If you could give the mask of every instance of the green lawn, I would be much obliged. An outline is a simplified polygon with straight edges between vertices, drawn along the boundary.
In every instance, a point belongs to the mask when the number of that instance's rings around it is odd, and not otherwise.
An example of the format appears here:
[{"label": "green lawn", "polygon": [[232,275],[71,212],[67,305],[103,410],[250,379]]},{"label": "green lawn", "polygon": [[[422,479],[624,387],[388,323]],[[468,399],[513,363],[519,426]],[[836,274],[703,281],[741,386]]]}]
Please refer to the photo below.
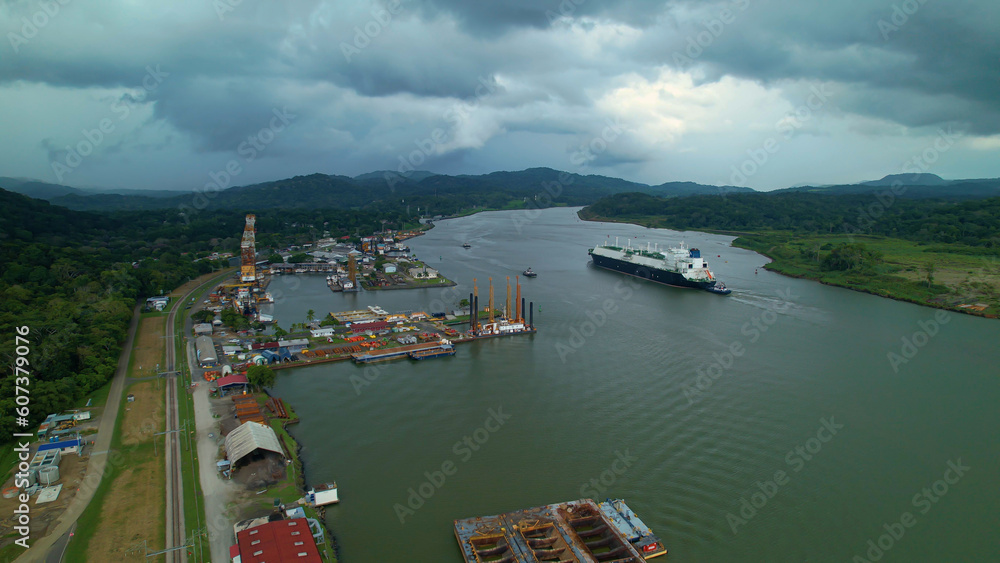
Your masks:
[{"label": "green lawn", "polygon": [[[961,245],[927,245],[900,239],[884,237],[833,235],[802,235],[789,233],[770,232],[741,236],[732,245],[758,252],[774,259],[766,268],[783,274],[816,280],[820,282],[928,306],[975,314],[994,315],[1000,313],[1000,261],[995,256],[981,254],[983,249]],[[823,269],[822,261],[836,245],[853,242],[859,243],[884,255],[882,263],[872,271],[832,271]],[[964,305],[986,305],[985,310],[977,311],[960,307]]]}]

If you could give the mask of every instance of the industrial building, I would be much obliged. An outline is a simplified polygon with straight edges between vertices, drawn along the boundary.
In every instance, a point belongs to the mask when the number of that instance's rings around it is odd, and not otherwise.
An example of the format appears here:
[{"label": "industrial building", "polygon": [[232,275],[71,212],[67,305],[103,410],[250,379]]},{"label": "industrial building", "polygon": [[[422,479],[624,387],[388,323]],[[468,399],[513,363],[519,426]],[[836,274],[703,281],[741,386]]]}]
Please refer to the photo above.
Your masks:
[{"label": "industrial building", "polygon": [[351,331],[355,334],[368,331],[378,331],[385,330],[390,328],[390,324],[385,321],[373,321],[371,322],[356,322],[351,324]]},{"label": "industrial building", "polygon": [[284,457],[284,453],[274,430],[268,426],[255,422],[246,422],[229,433],[224,441],[228,459],[234,468],[240,461],[254,453],[264,454],[266,452],[272,452]]},{"label": "industrial building", "polygon": [[230,555],[234,561],[238,559],[242,563],[258,563],[280,561],[293,561],[305,563],[318,563],[322,562],[309,522],[304,518],[266,522],[237,532],[237,544],[231,547]]},{"label": "industrial building", "polygon": [[199,363],[202,367],[212,367],[216,366],[218,362],[218,358],[216,353],[215,346],[211,338],[206,336],[198,336],[195,341],[197,356]]},{"label": "industrial building", "polygon": [[248,380],[245,375],[237,374],[233,374],[217,379],[214,383],[216,387],[221,393],[226,394],[245,391],[248,385]]},{"label": "industrial building", "polygon": [[61,455],[74,454],[80,454],[82,447],[82,440],[78,438],[76,439],[53,442],[40,445],[36,453],[43,453],[51,451],[59,451]]},{"label": "industrial building", "polygon": [[[211,335],[213,331],[213,325],[210,323],[201,323],[193,325],[193,330],[196,335]],[[221,318],[220,323],[221,325]]]}]

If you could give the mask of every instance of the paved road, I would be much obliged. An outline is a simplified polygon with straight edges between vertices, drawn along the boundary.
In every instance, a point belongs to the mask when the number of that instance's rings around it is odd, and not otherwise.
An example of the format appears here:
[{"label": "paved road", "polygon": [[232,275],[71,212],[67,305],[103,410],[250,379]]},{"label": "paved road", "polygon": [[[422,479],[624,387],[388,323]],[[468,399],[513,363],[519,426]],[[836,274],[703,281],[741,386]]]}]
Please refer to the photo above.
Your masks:
[{"label": "paved road", "polygon": [[98,432],[87,467],[86,476],[78,492],[64,513],[56,522],[55,526],[47,536],[39,539],[15,561],[26,562],[46,561],[48,554],[58,542],[62,545],[60,552],[65,550],[65,539],[92,498],[106,471],[114,471],[116,467],[107,468],[108,452],[116,423],[125,382],[128,362],[139,323],[141,303],[134,308],[133,316],[121,354],[101,420]]},{"label": "paved road", "polygon": [[[212,561],[229,561],[229,547],[236,542],[232,527],[235,522],[236,515],[229,512],[232,501],[236,498],[241,489],[236,483],[222,478],[217,471],[215,462],[217,458],[222,438],[217,419],[213,418],[209,395],[209,384],[200,380],[193,394],[197,442],[196,445],[199,462],[199,476],[200,480]],[[196,370],[193,341],[189,338],[186,347],[189,372],[193,374],[200,372]],[[193,324],[189,317],[186,321],[184,334],[191,334]],[[198,302],[204,297],[199,295]],[[199,307],[195,307],[192,312],[196,311]]]},{"label": "paved road", "polygon": [[[117,423],[117,418],[127,376],[128,363],[139,323],[142,303],[138,303],[134,308],[133,315],[118,363],[118,367],[112,380],[111,387],[101,420],[84,479],[76,496],[48,534],[38,540],[15,561],[19,562],[56,562],[60,561],[79,517],[92,499],[98,486],[108,472],[114,471],[118,466],[107,467],[108,454],[113,433]],[[172,310],[181,306],[198,287],[179,298]]]}]

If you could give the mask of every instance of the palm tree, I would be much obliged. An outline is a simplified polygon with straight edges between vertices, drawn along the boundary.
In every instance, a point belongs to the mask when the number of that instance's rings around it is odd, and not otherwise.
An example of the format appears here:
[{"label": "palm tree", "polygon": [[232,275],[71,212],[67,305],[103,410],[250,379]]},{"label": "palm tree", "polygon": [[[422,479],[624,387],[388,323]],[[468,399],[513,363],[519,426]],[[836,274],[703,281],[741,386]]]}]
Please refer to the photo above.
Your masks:
[{"label": "palm tree", "polygon": [[313,309],[309,309],[306,314],[306,317],[308,322],[312,322],[315,318],[315,312]]}]

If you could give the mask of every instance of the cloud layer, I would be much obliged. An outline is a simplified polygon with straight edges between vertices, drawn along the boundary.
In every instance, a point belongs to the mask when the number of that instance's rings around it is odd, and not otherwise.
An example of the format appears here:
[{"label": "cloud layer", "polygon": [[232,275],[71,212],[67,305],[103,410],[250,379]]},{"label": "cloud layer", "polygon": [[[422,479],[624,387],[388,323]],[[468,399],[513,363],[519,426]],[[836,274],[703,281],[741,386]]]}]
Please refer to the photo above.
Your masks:
[{"label": "cloud layer", "polygon": [[[677,180],[739,184],[765,190],[797,184],[853,182],[899,172],[906,161],[930,148],[943,129],[959,138],[926,166],[944,177],[1000,177],[1000,84],[998,80],[1000,4],[983,0],[848,0],[836,3],[753,0],[717,1],[574,0],[532,1],[387,0],[383,2],[339,2],[242,0],[89,3],[10,1],[0,4],[0,28],[6,31],[6,44],[0,47],[0,116],[8,131],[0,151],[0,175],[32,177],[65,184],[149,188],[193,188],[235,158],[242,165],[237,184],[318,172],[349,175],[409,165],[445,173],[475,173],[543,166],[654,183]],[[276,128],[275,111],[287,117]]]}]

